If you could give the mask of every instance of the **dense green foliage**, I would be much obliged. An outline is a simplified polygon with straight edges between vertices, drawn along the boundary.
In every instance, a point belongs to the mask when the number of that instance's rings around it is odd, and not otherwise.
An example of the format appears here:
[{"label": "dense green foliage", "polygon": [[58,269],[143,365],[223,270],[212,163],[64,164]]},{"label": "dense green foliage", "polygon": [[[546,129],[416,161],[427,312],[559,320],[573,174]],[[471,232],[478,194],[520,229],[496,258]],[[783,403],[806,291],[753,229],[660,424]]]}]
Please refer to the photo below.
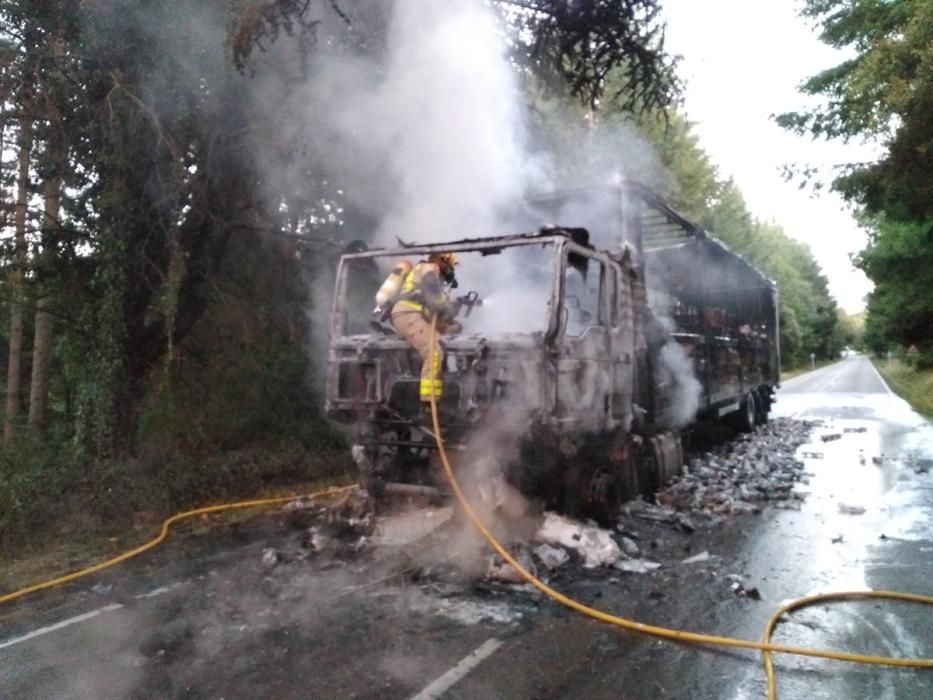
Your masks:
[{"label": "dense green foliage", "polygon": [[933,296],[930,289],[930,281],[933,276],[933,227],[921,223],[891,220],[885,213],[872,218],[869,246],[859,255],[858,264],[875,283],[876,287],[869,300],[866,327],[866,344],[880,353],[894,343],[907,347],[915,345],[924,351],[924,364],[933,365]]},{"label": "dense green foliage", "polygon": [[804,92],[825,97],[824,105],[810,112],[781,115],[779,124],[818,137],[850,139],[861,138],[878,140],[884,147],[883,155],[875,162],[851,165],[833,181],[833,186],[859,207],[871,237],[868,245],[857,262],[877,286],[869,299],[865,341],[875,350],[882,351],[893,344],[916,345],[933,361],[933,305],[927,282],[933,275],[933,70],[933,0],[808,0],[803,13],[821,24],[823,41],[834,47],[849,49],[855,56],[810,78],[803,86]]},{"label": "dense green foliage", "polygon": [[660,18],[661,5],[657,0],[593,0],[583,3],[569,3],[564,0],[494,0],[501,10],[512,35],[531,38],[526,42],[516,42],[516,58],[522,65],[532,67],[535,75],[542,83],[560,92],[566,90],[592,107],[596,107],[612,77],[608,93],[625,112],[665,109],[679,97],[680,82],[676,75],[674,61],[665,53],[663,41],[664,25]]}]

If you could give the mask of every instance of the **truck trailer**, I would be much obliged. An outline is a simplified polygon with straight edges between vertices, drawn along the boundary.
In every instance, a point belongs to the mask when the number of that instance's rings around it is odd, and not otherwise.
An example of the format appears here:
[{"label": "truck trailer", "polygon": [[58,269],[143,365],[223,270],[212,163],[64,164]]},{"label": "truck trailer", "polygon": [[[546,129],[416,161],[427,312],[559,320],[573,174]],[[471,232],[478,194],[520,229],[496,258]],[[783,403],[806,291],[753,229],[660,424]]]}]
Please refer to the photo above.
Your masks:
[{"label": "truck trailer", "polygon": [[384,494],[419,494],[442,499],[447,492],[436,464],[435,440],[418,395],[421,359],[389,326],[373,316],[373,296],[385,277],[401,260],[416,262],[439,250],[454,252],[458,258],[457,276],[473,301],[462,316],[459,334],[442,336],[444,392],[438,403],[444,437],[460,473],[493,471],[511,487],[551,508],[610,521],[622,502],[640,496],[647,499],[683,470],[683,439],[699,421],[720,420],[747,432],[767,418],[780,377],[776,286],[759,271],[639,183],[627,182],[614,186],[586,188],[532,197],[501,217],[511,229],[526,233],[346,252],[339,261],[330,324],[326,395],[326,414],[353,427],[353,453],[366,488],[379,502]]}]

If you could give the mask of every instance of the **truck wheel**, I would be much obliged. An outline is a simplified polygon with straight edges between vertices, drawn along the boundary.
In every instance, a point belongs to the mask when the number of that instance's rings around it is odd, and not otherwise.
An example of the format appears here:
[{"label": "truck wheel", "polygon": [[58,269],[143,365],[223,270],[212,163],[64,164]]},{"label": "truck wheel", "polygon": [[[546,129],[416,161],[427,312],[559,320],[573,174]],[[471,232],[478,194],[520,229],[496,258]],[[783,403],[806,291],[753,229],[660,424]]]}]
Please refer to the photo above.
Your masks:
[{"label": "truck wheel", "polygon": [[771,405],[770,395],[769,394],[768,389],[763,389],[758,392],[756,399],[757,407],[757,423],[762,425],[768,422]]},{"label": "truck wheel", "polygon": [[742,399],[739,410],[733,416],[733,425],[739,432],[752,432],[756,424],[757,412],[757,404],[754,393],[749,393]]},{"label": "truck wheel", "polygon": [[654,502],[656,492],[660,486],[660,464],[653,439],[646,439],[641,453],[637,458],[637,482],[643,498],[648,502]]},{"label": "truck wheel", "polygon": [[619,485],[622,502],[634,500],[641,492],[639,481],[639,472],[637,463],[637,458],[630,458],[620,467],[620,481]]}]

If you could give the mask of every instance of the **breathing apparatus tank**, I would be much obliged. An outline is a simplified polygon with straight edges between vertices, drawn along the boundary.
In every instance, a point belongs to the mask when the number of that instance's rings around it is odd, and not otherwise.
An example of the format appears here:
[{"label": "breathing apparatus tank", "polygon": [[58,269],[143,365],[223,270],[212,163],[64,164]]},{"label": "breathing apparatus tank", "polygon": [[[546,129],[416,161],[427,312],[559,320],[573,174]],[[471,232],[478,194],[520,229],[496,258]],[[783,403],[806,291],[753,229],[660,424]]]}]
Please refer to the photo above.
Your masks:
[{"label": "breathing apparatus tank", "polygon": [[387,317],[391,310],[393,304],[397,299],[400,293],[404,279],[413,268],[412,262],[405,260],[401,260],[395,266],[385,280],[375,296],[375,307],[372,314],[383,320]]}]

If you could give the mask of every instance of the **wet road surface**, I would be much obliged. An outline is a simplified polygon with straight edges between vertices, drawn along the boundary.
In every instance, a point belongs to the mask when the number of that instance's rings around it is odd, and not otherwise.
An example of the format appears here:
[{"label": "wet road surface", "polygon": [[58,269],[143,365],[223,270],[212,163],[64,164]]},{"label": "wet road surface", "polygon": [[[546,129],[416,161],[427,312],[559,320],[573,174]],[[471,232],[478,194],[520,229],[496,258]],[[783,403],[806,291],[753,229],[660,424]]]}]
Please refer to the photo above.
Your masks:
[{"label": "wet road surface", "polygon": [[[766,687],[756,654],[676,645],[610,628],[581,618],[530,593],[400,578],[400,552],[331,561],[296,561],[299,522],[287,516],[255,520],[195,543],[171,541],[154,556],[65,589],[34,597],[0,610],[0,698],[184,697],[189,698],[596,698],[762,698]],[[809,495],[800,511],[767,509],[762,514],[741,516],[712,532],[645,534],[645,544],[669,555],[663,568],[648,574],[593,573],[557,581],[557,587],[590,604],[649,623],[756,639],[780,602],[818,591],[873,588],[933,594],[933,428],[890,392],[866,359],[855,357],[785,383],[774,413],[822,422],[802,451],[810,474]],[[905,605],[865,600],[800,611],[778,629],[775,641],[889,655],[933,656],[933,612]],[[928,698],[932,674],[779,656],[776,660],[780,698]],[[728,586],[731,573],[761,591],[761,601],[737,597]],[[260,564],[264,547],[279,548],[285,561],[271,569]],[[672,560],[705,550],[713,555],[709,562],[689,565]]]}]

